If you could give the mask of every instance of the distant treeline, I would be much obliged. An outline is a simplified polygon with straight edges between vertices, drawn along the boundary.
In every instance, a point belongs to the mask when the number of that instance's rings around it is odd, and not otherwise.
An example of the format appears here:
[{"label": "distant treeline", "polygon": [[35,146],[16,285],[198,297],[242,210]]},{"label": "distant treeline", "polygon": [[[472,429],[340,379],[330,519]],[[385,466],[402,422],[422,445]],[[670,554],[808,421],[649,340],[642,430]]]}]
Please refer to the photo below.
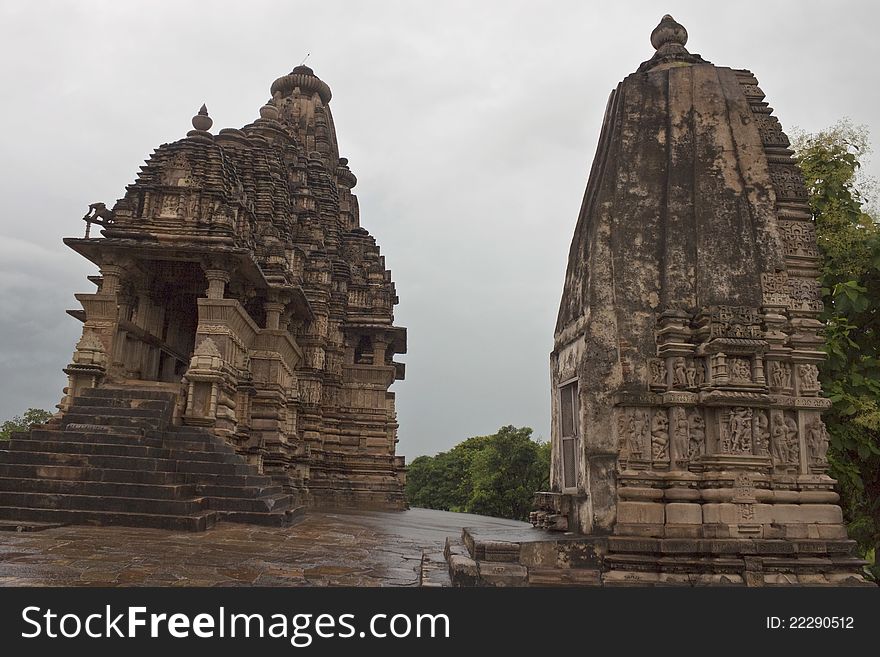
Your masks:
[{"label": "distant treeline", "polygon": [[518,428],[509,425],[500,428],[495,434],[468,438],[448,451],[432,456],[420,456],[413,460],[408,469],[406,492],[410,506],[493,516],[519,520],[527,520],[535,491],[548,490],[550,465],[550,443],[531,440],[532,429],[528,427]]}]

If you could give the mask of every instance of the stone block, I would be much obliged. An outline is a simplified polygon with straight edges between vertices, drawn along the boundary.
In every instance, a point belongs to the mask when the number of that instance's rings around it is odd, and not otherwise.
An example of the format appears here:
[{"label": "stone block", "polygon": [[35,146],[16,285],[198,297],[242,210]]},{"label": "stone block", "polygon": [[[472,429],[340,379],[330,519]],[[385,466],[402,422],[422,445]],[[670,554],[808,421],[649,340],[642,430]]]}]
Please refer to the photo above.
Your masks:
[{"label": "stone block", "polygon": [[734,524],[740,522],[740,511],[736,504],[729,503],[707,503],[702,505],[703,521],[707,523]]},{"label": "stone block", "polygon": [[703,519],[701,505],[692,503],[667,503],[665,510],[666,524],[701,524]]},{"label": "stone block", "polygon": [[660,503],[644,502],[620,502],[618,506],[617,517],[618,524],[663,524],[665,520],[664,504]]},{"label": "stone block", "polygon": [[577,568],[533,568],[528,570],[528,585],[535,586],[573,585],[580,586],[601,586],[602,582],[601,570],[597,569]]},{"label": "stone block", "polygon": [[620,535],[643,537],[654,537],[659,538],[664,536],[664,530],[665,526],[662,524],[626,524],[618,523],[615,528],[615,532]]},{"label": "stone block", "polygon": [[702,538],[702,526],[698,524],[666,524],[664,528],[664,536],[667,538]]},{"label": "stone block", "polygon": [[558,556],[558,549],[556,541],[534,541],[521,544],[520,551],[520,563],[529,568],[552,568],[563,565],[559,563]]},{"label": "stone block", "polygon": [[525,586],[528,582],[528,572],[526,568],[520,564],[478,561],[477,565],[479,573],[480,582],[485,585],[498,587],[511,586]]},{"label": "stone block", "polygon": [[820,524],[817,526],[819,537],[822,539],[845,539],[848,537],[846,529],[842,524],[837,525],[829,524]]},{"label": "stone block", "polygon": [[475,561],[465,556],[457,554],[453,554],[449,559],[449,564],[450,578],[455,586],[477,586],[480,580],[478,567]]}]

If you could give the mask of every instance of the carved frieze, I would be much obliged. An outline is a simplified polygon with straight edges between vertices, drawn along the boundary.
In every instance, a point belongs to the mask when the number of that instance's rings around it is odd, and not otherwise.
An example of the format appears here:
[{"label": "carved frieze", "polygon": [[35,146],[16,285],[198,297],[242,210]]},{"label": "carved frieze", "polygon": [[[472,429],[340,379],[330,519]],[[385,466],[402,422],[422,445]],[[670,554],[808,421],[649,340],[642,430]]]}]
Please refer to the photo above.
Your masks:
[{"label": "carved frieze", "polygon": [[784,250],[787,256],[818,258],[820,255],[816,243],[815,226],[811,221],[781,220],[777,223],[783,239]]},{"label": "carved frieze", "polygon": [[821,295],[821,289],[818,281],[811,278],[789,278],[788,281],[790,301],[788,306],[790,310],[810,312],[821,312],[824,308]]},{"label": "carved frieze", "polygon": [[792,373],[791,364],[781,361],[769,361],[770,378],[769,383],[772,390],[789,390],[792,386]]},{"label": "carved frieze", "polygon": [[788,276],[786,272],[765,273],[761,273],[762,285],[762,297],[763,303],[767,306],[776,306],[787,307],[789,303],[789,299]]},{"label": "carved frieze", "polygon": [[724,337],[737,338],[759,338],[763,336],[760,324],[760,319],[757,309],[749,307],[723,306],[711,308],[708,314],[709,320],[710,338]]},{"label": "carved frieze", "polygon": [[808,193],[803,181],[802,174],[796,164],[778,164],[770,163],[770,176],[778,199],[782,200],[805,201],[808,197]]}]

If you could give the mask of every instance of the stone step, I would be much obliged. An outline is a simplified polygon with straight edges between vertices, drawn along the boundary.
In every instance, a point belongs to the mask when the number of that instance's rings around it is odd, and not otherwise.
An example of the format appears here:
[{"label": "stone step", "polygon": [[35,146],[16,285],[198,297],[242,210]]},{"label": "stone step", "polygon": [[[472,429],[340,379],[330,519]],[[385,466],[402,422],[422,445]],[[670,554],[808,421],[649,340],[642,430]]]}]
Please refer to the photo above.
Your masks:
[{"label": "stone step", "polygon": [[56,465],[76,467],[88,467],[137,471],[149,471],[238,475],[257,475],[257,467],[243,462],[222,463],[206,460],[180,460],[165,458],[111,455],[102,453],[91,454],[87,453],[68,453],[57,451],[48,451],[0,450],[0,463],[13,463],[43,465]]},{"label": "stone step", "polygon": [[208,485],[228,487],[262,487],[274,485],[271,479],[268,475],[235,475],[206,473],[181,473],[181,475],[187,483],[194,483],[200,485]]},{"label": "stone step", "polygon": [[50,430],[58,430],[77,433],[81,432],[93,435],[99,434],[126,435],[136,437],[147,437],[156,438],[160,436],[156,431],[146,429],[142,427],[114,426],[103,425],[85,422],[87,423],[68,423],[59,429],[54,428]]},{"label": "stone step", "polygon": [[0,461],[0,477],[21,478],[42,478],[71,481],[102,481],[106,482],[163,485],[196,483],[187,480],[186,475],[182,475],[175,472],[159,471],[149,471],[103,468],[95,468],[84,466],[72,466],[13,462],[8,464]]},{"label": "stone step", "polygon": [[167,439],[162,442],[164,446],[171,449],[178,449],[186,451],[205,451],[229,454],[234,454],[236,453],[234,448],[222,442],[213,443],[174,439]]},{"label": "stone step", "polygon": [[204,531],[213,527],[218,519],[217,511],[204,511],[191,515],[161,515],[146,513],[118,512],[97,511],[93,510],[4,507],[0,506],[0,518],[6,521],[27,521],[72,524],[116,525],[165,529],[183,531]]},{"label": "stone step", "polygon": [[[76,417],[85,416],[90,416],[98,418],[115,417],[146,418],[157,419],[164,417],[167,413],[167,409],[105,407],[98,407],[78,406],[74,405],[68,411],[64,417],[72,416]],[[99,420],[96,424],[102,424]]]},{"label": "stone step", "polygon": [[108,456],[120,456],[140,458],[150,458],[167,460],[205,462],[227,464],[231,463],[238,464],[242,463],[242,459],[233,453],[204,450],[183,450],[134,444],[106,443],[93,441],[54,440],[56,441],[13,439],[5,445],[10,451],[47,452],[69,454]]},{"label": "stone step", "polygon": [[176,471],[182,473],[187,473],[213,475],[258,475],[258,467],[248,464],[242,460],[238,463],[219,463],[211,461],[188,460],[186,461],[176,461]]},{"label": "stone step", "polygon": [[104,496],[34,492],[0,491],[0,507],[10,507],[100,511],[170,515],[191,515],[205,510],[209,507],[205,498],[193,498],[181,500],[147,498]]},{"label": "stone step", "polygon": [[227,486],[208,484],[195,484],[197,493],[203,496],[215,498],[226,497],[249,498],[255,498],[270,495],[275,495],[283,493],[283,487],[279,485],[253,486]]},{"label": "stone step", "polygon": [[449,573],[449,568],[444,556],[443,552],[435,551],[423,551],[422,556],[420,570],[419,585],[423,587],[452,587],[452,582]]},{"label": "stone step", "polygon": [[229,522],[260,525],[278,527],[288,527],[297,523],[302,520],[305,514],[305,507],[297,507],[283,511],[275,511],[266,513],[248,512],[240,512],[236,511],[230,512],[221,511],[217,512],[219,518],[225,522]]},{"label": "stone step", "polygon": [[83,442],[70,440],[57,440],[53,441],[12,439],[6,447],[12,451],[52,452],[56,453],[94,455],[139,457],[144,458],[170,458],[169,451],[161,447],[156,447],[134,444],[106,443],[94,441]]},{"label": "stone step", "polygon": [[150,409],[164,411],[172,408],[172,402],[167,400],[135,399],[128,397],[92,397],[81,396],[74,398],[71,409],[82,409],[82,412],[88,412],[92,409],[107,409],[111,408],[126,409]]},{"label": "stone step", "polygon": [[160,448],[164,447],[164,441],[160,438],[144,435],[142,431],[136,434],[120,433],[38,429],[21,435],[22,439],[29,440],[54,441],[64,441],[84,443],[94,443],[128,445],[136,445]]},{"label": "stone step", "polygon": [[195,484],[142,484],[126,482],[79,480],[43,478],[27,478],[0,476],[0,491],[37,492],[61,494],[77,494],[99,496],[134,497],[178,500],[204,496]]},{"label": "stone step", "polygon": [[89,398],[121,399],[144,400],[160,400],[172,402],[176,400],[177,395],[173,393],[165,391],[137,389],[135,388],[90,388],[83,390],[82,396]]},{"label": "stone step", "polygon": [[117,427],[157,430],[161,429],[165,422],[161,419],[154,417],[141,417],[106,415],[89,414],[68,412],[64,416],[61,423],[63,428],[68,428],[72,425],[81,426],[92,426],[97,425],[101,426],[112,427],[111,431],[115,431]]},{"label": "stone step", "polygon": [[209,509],[220,511],[263,512],[282,511],[289,510],[293,505],[293,496],[281,494],[251,498],[223,497],[207,497]]}]

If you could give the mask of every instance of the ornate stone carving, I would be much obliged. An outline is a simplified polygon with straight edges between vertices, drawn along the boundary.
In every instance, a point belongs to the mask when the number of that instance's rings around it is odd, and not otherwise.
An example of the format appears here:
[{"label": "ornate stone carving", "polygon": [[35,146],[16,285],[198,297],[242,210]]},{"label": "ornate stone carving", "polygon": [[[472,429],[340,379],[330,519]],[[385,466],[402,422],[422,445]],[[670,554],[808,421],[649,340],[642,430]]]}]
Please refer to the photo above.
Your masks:
[{"label": "ornate stone carving", "polygon": [[677,462],[687,460],[689,452],[689,423],[686,410],[681,407],[673,407],[670,412],[671,422],[671,431],[672,436],[671,443],[672,460]]},{"label": "ornate stone carving", "polygon": [[725,418],[722,422],[721,441],[721,452],[729,454],[750,454],[752,450],[752,428],[753,412],[751,408],[743,407],[734,407],[725,411]]},{"label": "ornate stone carving", "polygon": [[816,258],[821,257],[816,244],[815,225],[810,221],[788,220],[779,220],[779,227],[783,240],[785,254],[789,256]]},{"label": "ornate stone carving", "polygon": [[817,280],[804,278],[788,278],[790,300],[789,309],[810,312],[821,312],[824,308],[821,296],[821,289]]},{"label": "ornate stone carving", "polygon": [[757,113],[753,114],[763,145],[774,146],[781,146],[785,147],[789,145],[789,140],[783,132],[780,124],[777,118],[769,114]]},{"label": "ornate stone carving", "polygon": [[779,390],[791,389],[791,364],[780,361],[771,361],[770,366],[770,383],[772,388]]},{"label": "ornate stone carving", "polygon": [[773,411],[772,416],[771,438],[772,442],[771,450],[774,463],[778,465],[790,465],[798,463],[799,455],[799,447],[797,422],[791,417],[786,417],[782,411]]},{"label": "ornate stone carving", "polygon": [[762,273],[762,291],[763,303],[767,306],[778,306],[787,307],[789,303],[789,299],[788,276],[786,272],[778,272],[776,273]]},{"label": "ornate stone carving", "polygon": [[756,410],[753,415],[754,419],[753,427],[754,449],[755,454],[761,456],[770,456],[770,433],[768,416],[765,410]]},{"label": "ornate stone carving", "polygon": [[793,200],[802,201],[808,199],[808,193],[803,181],[802,175],[798,167],[793,163],[789,165],[785,164],[775,164],[771,163],[770,170],[770,176],[778,199],[783,200]]},{"label": "ornate stone carving", "polygon": [[806,392],[815,392],[821,389],[818,377],[819,373],[817,366],[813,364],[802,364],[797,367],[799,382],[799,389],[801,393]]},{"label": "ornate stone carving", "polygon": [[650,382],[652,386],[659,386],[666,387],[667,376],[667,372],[664,359],[651,358],[648,362],[650,374]]},{"label": "ornate stone carving", "polygon": [[618,435],[621,441],[621,451],[627,454],[629,458],[639,460],[648,459],[650,419],[648,410],[643,408],[635,408],[633,409],[621,409],[618,416]]},{"label": "ornate stone carving", "polygon": [[755,308],[731,306],[719,306],[711,309],[709,313],[710,338],[722,337],[741,338],[762,338],[759,314]]},{"label": "ornate stone carving", "polygon": [[743,358],[731,358],[728,364],[731,382],[750,383],[752,382],[752,377],[751,366],[748,360]]},{"label": "ornate stone carving", "polygon": [[688,459],[693,460],[705,453],[705,422],[699,411],[693,410],[688,417],[689,431],[689,438]]},{"label": "ornate stone carving", "polygon": [[651,425],[651,443],[652,459],[655,461],[663,461],[669,459],[668,448],[669,436],[668,431],[669,423],[665,409],[658,409],[654,414]]},{"label": "ornate stone carving", "polygon": [[688,383],[687,374],[687,360],[683,357],[677,357],[673,359],[672,366],[672,382],[673,388],[682,388],[687,387]]},{"label": "ornate stone carving", "polygon": [[823,465],[827,464],[828,437],[826,428],[821,418],[817,414],[814,419],[806,426],[806,440],[809,462],[815,465]]}]

